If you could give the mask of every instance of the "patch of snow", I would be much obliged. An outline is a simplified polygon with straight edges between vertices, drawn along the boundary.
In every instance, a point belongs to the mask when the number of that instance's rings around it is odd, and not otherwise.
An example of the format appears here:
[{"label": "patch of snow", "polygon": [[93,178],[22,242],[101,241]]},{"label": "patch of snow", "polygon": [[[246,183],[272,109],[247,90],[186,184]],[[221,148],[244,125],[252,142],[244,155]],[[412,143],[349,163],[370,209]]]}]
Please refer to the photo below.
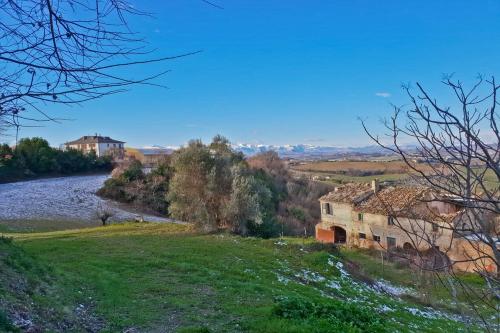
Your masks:
[{"label": "patch of snow", "polygon": [[328,260],[328,265],[329,265],[333,267],[335,266],[335,259],[334,261],[333,257],[329,257]]},{"label": "patch of snow", "polygon": [[341,278],[345,279],[350,278],[350,274],[346,271],[342,262],[338,261],[337,262],[333,256],[330,256],[328,259],[328,265],[329,265],[336,268],[339,272],[341,276]]},{"label": "patch of snow", "polygon": [[386,312],[391,312],[395,311],[394,309],[384,304],[383,304],[379,306],[378,309],[379,312],[388,313]]},{"label": "patch of snow", "polygon": [[325,277],[324,277],[319,274],[318,273],[303,269],[298,274],[297,272],[294,276],[304,281],[309,282],[322,282],[326,280]]},{"label": "patch of snow", "polygon": [[278,281],[278,282],[282,283],[286,285],[290,282],[290,278],[289,280],[288,278],[281,275],[277,273],[276,274]]},{"label": "patch of snow", "polygon": [[404,309],[410,313],[416,316],[422,317],[428,319],[435,319],[444,318],[449,320],[458,321],[462,321],[463,323],[463,320],[460,316],[443,312],[429,307],[422,309],[411,307],[405,307]]},{"label": "patch of snow", "polygon": [[334,289],[339,290],[341,289],[341,285],[338,282],[331,280],[325,285],[328,287]]},{"label": "patch of snow", "polygon": [[373,288],[377,291],[382,292],[384,292],[394,296],[411,295],[415,293],[413,289],[405,287],[397,286],[394,285],[387,281],[383,279],[380,279],[374,282]]}]

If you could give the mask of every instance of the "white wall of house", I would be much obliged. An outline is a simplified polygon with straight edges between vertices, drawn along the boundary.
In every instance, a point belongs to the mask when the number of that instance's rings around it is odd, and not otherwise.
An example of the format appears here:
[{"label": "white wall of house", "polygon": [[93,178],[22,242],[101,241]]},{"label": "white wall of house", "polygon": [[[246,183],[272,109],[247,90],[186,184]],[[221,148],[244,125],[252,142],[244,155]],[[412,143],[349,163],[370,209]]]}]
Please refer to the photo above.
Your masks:
[{"label": "white wall of house", "polygon": [[73,149],[80,150],[86,153],[88,153],[93,150],[95,151],[98,157],[103,156],[110,150],[113,149],[124,149],[124,144],[122,143],[95,143],[93,144],[78,144],[68,145],[68,147]]}]

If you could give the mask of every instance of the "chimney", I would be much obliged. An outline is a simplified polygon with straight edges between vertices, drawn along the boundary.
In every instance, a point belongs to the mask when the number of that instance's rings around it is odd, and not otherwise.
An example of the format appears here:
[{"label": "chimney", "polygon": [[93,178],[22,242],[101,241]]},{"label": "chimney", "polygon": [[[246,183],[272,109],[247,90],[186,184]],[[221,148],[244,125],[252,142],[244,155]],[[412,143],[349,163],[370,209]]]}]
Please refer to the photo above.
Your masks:
[{"label": "chimney", "polygon": [[379,190],[379,183],[378,179],[374,179],[373,181],[372,179],[371,186],[373,193],[377,193]]}]

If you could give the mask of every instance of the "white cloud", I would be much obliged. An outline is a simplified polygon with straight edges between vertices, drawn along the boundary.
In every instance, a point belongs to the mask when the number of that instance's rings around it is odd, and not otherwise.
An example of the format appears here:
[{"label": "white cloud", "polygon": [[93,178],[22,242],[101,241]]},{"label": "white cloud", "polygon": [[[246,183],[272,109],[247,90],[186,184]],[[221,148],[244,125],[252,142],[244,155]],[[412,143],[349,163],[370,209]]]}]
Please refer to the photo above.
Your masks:
[{"label": "white cloud", "polygon": [[387,92],[378,92],[374,94],[379,97],[387,98],[391,96],[391,94]]}]

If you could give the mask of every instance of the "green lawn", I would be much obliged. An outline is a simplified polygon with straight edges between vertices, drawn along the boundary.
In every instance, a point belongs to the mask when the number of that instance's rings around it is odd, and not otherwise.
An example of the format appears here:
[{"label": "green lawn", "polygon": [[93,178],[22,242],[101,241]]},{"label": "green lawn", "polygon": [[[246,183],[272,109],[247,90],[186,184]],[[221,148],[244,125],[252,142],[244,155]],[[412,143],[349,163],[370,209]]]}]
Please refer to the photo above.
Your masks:
[{"label": "green lawn", "polygon": [[[14,242],[0,242],[0,249],[8,255],[0,256],[0,269],[6,267],[13,279],[16,271],[29,276],[31,294],[22,296],[31,298],[38,309],[51,309],[53,318],[71,317],[76,323],[72,331],[84,331],[85,324],[77,313],[84,311],[84,317],[102,332],[121,332],[133,327],[139,332],[399,332],[454,332],[465,328],[461,323],[451,319],[453,315],[435,311],[418,304],[376,291],[354,277],[344,268],[345,258],[350,257],[359,262],[377,262],[368,256],[345,252],[338,253],[313,241],[289,238],[266,240],[240,237],[224,234],[203,235],[191,231],[189,226],[170,224],[126,224],[77,230],[8,234],[14,238]],[[0,296],[14,303],[21,296],[0,277]],[[3,323],[0,310],[0,329]]]},{"label": "green lawn", "polygon": [[9,233],[20,232],[24,233],[31,232],[41,232],[74,229],[78,229],[91,227],[95,227],[100,225],[100,223],[96,221],[88,222],[90,221],[84,221],[76,220],[72,221],[58,220],[0,220],[0,232]]}]

